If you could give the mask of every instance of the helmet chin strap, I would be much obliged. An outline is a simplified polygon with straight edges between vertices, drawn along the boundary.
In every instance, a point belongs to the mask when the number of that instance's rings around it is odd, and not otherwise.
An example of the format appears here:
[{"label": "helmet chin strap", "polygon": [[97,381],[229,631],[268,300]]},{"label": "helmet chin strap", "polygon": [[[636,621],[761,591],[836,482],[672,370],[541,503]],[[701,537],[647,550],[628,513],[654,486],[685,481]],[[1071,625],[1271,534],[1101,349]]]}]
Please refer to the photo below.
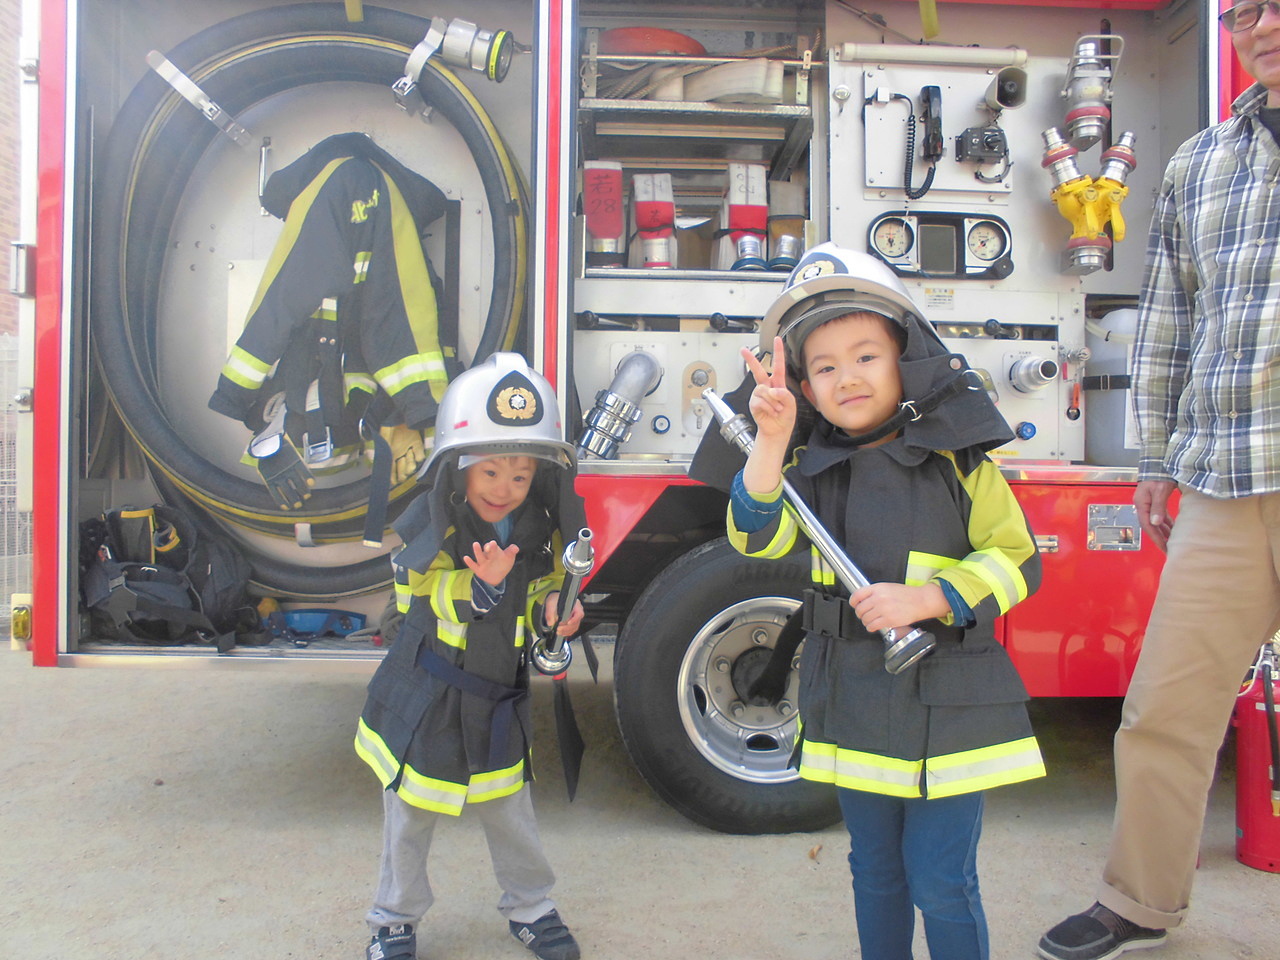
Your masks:
[{"label": "helmet chin strap", "polygon": [[947,400],[972,387],[966,382],[969,378],[970,369],[962,367],[950,378],[921,399],[917,400],[905,399],[899,404],[897,412],[878,427],[863,434],[848,437],[848,442],[856,447],[873,443],[900,430],[910,423],[919,420],[930,413]]}]

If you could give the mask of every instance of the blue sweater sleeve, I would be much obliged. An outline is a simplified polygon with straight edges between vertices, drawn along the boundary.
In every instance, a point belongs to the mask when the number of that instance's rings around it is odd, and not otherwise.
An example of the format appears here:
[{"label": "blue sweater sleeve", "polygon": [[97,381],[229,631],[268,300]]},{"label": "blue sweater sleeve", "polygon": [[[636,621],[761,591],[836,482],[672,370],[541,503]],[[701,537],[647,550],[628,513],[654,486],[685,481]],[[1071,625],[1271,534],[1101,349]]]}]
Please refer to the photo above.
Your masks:
[{"label": "blue sweater sleeve", "polygon": [[762,530],[782,509],[784,501],[780,498],[773,501],[763,501],[755,499],[745,489],[741,470],[735,475],[730,492],[730,500],[734,524],[741,533],[748,534]]},{"label": "blue sweater sleeve", "polygon": [[966,629],[976,626],[976,618],[972,609],[955,588],[947,580],[939,578],[936,582],[938,582],[952,610],[955,626]]}]

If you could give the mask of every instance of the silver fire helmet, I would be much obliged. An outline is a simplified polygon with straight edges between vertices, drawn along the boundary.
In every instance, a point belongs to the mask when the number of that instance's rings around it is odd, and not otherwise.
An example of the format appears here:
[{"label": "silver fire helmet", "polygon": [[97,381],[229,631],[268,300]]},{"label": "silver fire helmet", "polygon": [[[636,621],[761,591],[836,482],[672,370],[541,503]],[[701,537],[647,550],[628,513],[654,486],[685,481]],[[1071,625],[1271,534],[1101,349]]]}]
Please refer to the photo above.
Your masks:
[{"label": "silver fire helmet", "polygon": [[420,475],[425,475],[447,454],[454,453],[467,459],[500,456],[528,456],[549,461],[563,468],[574,463],[574,446],[564,440],[556,396],[549,382],[516,353],[498,352],[462,373],[450,383],[440,403],[436,419],[435,440],[430,456]]},{"label": "silver fire helmet", "polygon": [[808,250],[791,273],[784,288],[765,314],[760,329],[762,352],[772,352],[774,336],[783,337],[789,361],[797,363],[804,340],[821,324],[853,312],[866,311],[885,316],[907,330],[912,326],[911,317],[920,322],[922,315],[899,278],[886,264],[869,254],[844,248],[825,241]]}]

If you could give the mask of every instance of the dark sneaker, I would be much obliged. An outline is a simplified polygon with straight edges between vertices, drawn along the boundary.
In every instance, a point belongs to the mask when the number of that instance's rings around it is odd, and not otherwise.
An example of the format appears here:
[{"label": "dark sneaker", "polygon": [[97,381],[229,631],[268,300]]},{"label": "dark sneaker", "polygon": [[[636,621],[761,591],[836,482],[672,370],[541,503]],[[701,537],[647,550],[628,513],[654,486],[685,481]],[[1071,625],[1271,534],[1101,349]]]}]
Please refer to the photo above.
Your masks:
[{"label": "dark sneaker", "polygon": [[408,924],[381,927],[366,948],[366,960],[416,960],[416,938],[413,926]]},{"label": "dark sneaker", "polygon": [[512,935],[523,943],[540,960],[579,960],[580,952],[578,944],[561,919],[557,911],[553,909],[535,921],[528,923],[508,922]]},{"label": "dark sneaker", "polygon": [[1040,940],[1038,950],[1039,956],[1048,960],[1110,960],[1127,951],[1161,946],[1166,940],[1166,930],[1138,926],[1096,902],[1084,913],[1071,916],[1048,931]]}]

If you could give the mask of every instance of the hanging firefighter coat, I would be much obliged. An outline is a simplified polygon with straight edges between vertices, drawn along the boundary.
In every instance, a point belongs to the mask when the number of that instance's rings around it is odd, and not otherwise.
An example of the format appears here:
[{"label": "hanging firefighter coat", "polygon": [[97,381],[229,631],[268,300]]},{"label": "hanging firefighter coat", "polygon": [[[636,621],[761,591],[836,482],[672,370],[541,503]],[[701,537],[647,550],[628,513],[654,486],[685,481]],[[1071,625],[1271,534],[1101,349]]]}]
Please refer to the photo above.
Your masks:
[{"label": "hanging firefighter coat", "polygon": [[433,464],[427,488],[414,504],[421,509],[395,524],[402,537],[411,529],[417,533],[405,549],[412,557],[428,553],[439,543],[438,551],[425,569],[396,568],[397,603],[405,617],[396,640],[369,684],[367,701],[360,717],[355,747],[384,785],[410,804],[436,812],[458,815],[465,804],[494,799],[519,791],[528,775],[528,747],[531,734],[526,649],[546,596],[563,584],[563,530],[577,531],[584,523],[581,501],[573,491],[574,471],[541,463],[527,500],[512,514],[511,542],[521,547],[514,567],[506,578],[503,598],[490,613],[477,617],[471,604],[473,575],[462,560],[475,543],[498,539],[494,527],[478,518],[462,498],[463,472],[457,469],[458,452],[452,451]]},{"label": "hanging firefighter coat", "polygon": [[[994,637],[993,620],[1036,589],[1040,576],[1039,555],[1025,518],[997,467],[979,451],[939,452],[908,445],[901,436],[880,446],[859,447],[821,420],[785,471],[787,478],[870,581],[921,585],[935,578],[946,579],[971,607],[977,623],[967,630],[935,619],[923,624],[939,641],[933,653],[897,676],[885,671],[883,638],[861,626],[832,570],[811,546],[814,590],[806,595],[805,642],[800,662],[801,777],[847,788],[903,797],[955,795],[1044,775],[1044,766],[1025,711],[1026,691],[1008,655]],[[734,525],[730,509],[730,540],[748,556],[774,558],[810,546],[789,513],[781,512],[761,531],[743,535]]]},{"label": "hanging firefighter coat", "polygon": [[[222,370],[209,407],[256,430],[262,426],[263,388],[277,361],[292,371],[280,389],[295,391],[320,376],[321,400],[342,407],[353,392],[367,397],[380,387],[394,404],[398,417],[413,430],[430,426],[446,382],[446,353],[452,363],[451,347],[442,346],[435,288],[422,244],[422,232],[445,211],[445,197],[438,188],[391,157],[364,134],[350,133],[329,137],[270,178],[262,198],[263,207],[286,222],[270,258],[243,331]],[[291,415],[302,416],[306,396],[288,398]],[[334,428],[338,414],[324,412],[325,425]],[[299,355],[288,361],[285,354],[295,349]]]}]

